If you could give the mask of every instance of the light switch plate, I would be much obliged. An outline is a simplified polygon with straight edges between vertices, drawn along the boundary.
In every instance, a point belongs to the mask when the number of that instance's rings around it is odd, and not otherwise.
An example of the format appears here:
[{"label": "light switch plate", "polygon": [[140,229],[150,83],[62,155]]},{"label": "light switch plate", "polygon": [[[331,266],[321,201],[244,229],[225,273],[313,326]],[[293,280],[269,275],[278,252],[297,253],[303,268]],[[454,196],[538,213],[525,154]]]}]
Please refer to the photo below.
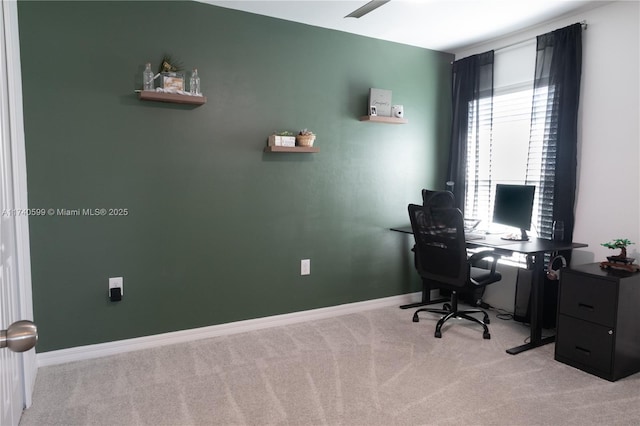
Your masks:
[{"label": "light switch plate", "polygon": [[301,275],[310,275],[310,259],[302,259],[301,262]]},{"label": "light switch plate", "polygon": [[109,279],[109,293],[112,288],[120,288],[121,290],[121,294],[123,294],[123,277],[112,277],[110,278]]}]

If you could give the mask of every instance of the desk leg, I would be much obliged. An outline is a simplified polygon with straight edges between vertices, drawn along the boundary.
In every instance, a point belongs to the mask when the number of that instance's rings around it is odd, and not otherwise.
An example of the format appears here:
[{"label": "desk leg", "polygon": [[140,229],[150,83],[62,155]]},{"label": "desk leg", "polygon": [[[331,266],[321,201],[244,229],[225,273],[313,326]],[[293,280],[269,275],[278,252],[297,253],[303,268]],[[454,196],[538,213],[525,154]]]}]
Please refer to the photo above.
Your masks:
[{"label": "desk leg", "polygon": [[542,338],[542,328],[543,306],[544,300],[543,296],[544,286],[544,253],[536,253],[533,273],[530,298],[531,298],[531,321],[530,326],[531,334],[529,343],[508,349],[506,352],[513,355],[538,347],[551,343],[555,341],[555,336]]},{"label": "desk leg", "polygon": [[431,290],[431,286],[428,280],[423,280],[422,300],[420,302],[403,305],[400,306],[400,309],[408,309],[413,308],[439,303],[449,302],[451,300],[448,298],[443,298],[431,300],[430,294]]}]

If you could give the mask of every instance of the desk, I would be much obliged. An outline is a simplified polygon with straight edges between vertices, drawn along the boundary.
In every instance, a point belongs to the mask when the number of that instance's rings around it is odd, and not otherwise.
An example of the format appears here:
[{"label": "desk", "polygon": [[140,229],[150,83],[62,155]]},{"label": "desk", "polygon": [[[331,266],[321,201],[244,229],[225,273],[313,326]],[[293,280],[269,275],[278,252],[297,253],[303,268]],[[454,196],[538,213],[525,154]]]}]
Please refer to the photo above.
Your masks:
[{"label": "desk", "polygon": [[[467,241],[467,245],[471,246],[492,248],[498,254],[521,253],[533,257],[533,267],[531,291],[530,298],[532,307],[530,328],[531,334],[529,343],[508,349],[507,353],[514,355],[555,341],[555,336],[542,338],[543,290],[543,283],[545,270],[544,265],[544,254],[548,253],[586,247],[588,244],[578,243],[568,243],[537,238],[532,238],[528,241],[515,241],[503,240],[498,237],[488,235],[485,239]],[[411,226],[405,227],[390,228],[393,231],[412,234]]]}]

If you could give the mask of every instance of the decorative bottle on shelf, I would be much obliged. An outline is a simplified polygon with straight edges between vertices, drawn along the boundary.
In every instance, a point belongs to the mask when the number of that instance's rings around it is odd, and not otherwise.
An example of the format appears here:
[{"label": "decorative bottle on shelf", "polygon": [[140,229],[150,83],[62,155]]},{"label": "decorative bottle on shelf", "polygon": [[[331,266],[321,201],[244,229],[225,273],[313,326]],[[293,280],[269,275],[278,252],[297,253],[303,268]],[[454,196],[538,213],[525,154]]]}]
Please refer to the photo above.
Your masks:
[{"label": "decorative bottle on shelf", "polygon": [[146,65],[145,69],[143,73],[143,90],[148,91],[153,91],[154,89],[154,75],[151,69],[151,65],[150,63],[146,63]]},{"label": "decorative bottle on shelf", "polygon": [[190,94],[193,95],[201,95],[200,83],[200,79],[198,75],[198,72],[196,68],[194,68],[191,75],[190,82]]}]

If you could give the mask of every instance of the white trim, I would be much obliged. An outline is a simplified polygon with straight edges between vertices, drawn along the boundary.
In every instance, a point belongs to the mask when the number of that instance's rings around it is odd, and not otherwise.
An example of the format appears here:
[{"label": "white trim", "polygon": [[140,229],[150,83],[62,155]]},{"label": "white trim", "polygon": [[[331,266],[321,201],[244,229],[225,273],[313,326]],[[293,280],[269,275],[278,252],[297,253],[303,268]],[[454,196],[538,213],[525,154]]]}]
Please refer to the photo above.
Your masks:
[{"label": "white trim", "polygon": [[[18,20],[17,1],[6,1],[4,5],[4,36],[6,52],[7,91],[9,106],[9,123],[12,171],[13,177],[13,186],[14,208],[19,209],[28,209],[26,157],[23,112],[21,70]],[[29,232],[27,216],[17,216],[15,220],[16,242],[17,277],[20,308],[20,319],[33,320]],[[23,354],[22,358],[24,402],[26,408],[30,407],[37,371],[35,350],[31,350]]]},{"label": "white trim", "polygon": [[41,353],[37,354],[37,366],[41,367],[91,359],[134,351],[193,341],[202,339],[248,332],[272,327],[293,324],[307,321],[324,319],[378,308],[414,302],[420,300],[421,292],[335,306],[235,322],[149,336],[71,348]]}]

